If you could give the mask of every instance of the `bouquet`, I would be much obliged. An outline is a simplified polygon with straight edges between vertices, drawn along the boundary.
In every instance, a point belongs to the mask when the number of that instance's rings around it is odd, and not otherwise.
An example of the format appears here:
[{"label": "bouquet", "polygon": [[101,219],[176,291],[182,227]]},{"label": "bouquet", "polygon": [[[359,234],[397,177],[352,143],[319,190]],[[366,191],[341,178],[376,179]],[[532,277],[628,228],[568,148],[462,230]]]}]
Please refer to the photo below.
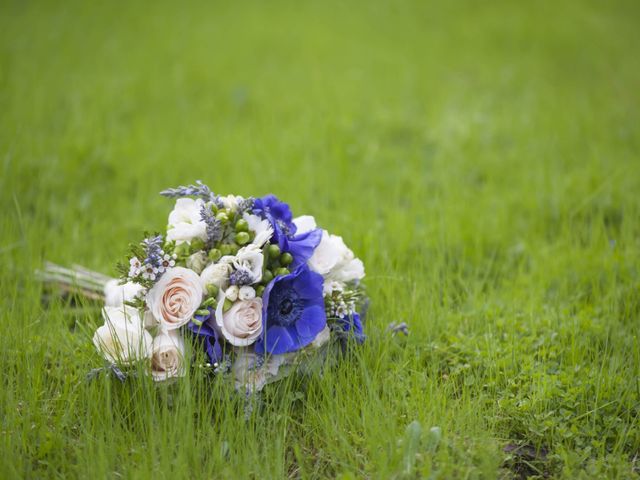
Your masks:
[{"label": "bouquet", "polygon": [[72,271],[53,266],[48,269],[48,280],[72,279],[90,292],[102,287],[105,305],[101,312],[105,323],[97,329],[93,337],[94,346],[118,372],[139,364],[158,382],[186,375],[186,340],[207,354],[207,367],[214,373],[232,372],[237,388],[257,391],[295,368],[320,356],[331,342],[351,338],[360,343],[364,341],[363,322],[367,300],[362,282],[365,273],[363,264],[345,244],[342,238],[319,228],[311,215],[293,217],[290,207],[273,195],[256,198],[217,195],[199,181],[194,185],[165,190],[160,194],[176,201],[169,215],[166,232],[149,234],[140,242],[131,246],[126,261],[118,264],[119,280],[77,268]]}]

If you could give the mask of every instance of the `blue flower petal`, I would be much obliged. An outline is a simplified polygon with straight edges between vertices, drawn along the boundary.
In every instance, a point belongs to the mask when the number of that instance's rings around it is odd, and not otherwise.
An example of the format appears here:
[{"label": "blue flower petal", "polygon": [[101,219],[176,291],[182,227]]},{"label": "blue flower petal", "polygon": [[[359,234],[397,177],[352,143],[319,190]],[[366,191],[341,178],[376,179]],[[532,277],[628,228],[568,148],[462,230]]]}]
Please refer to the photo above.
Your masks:
[{"label": "blue flower petal", "polygon": [[306,340],[305,344],[300,346],[305,346],[309,343],[323,330],[326,325],[326,316],[324,308],[320,306],[314,305],[304,310],[299,321],[295,325],[298,335]]}]

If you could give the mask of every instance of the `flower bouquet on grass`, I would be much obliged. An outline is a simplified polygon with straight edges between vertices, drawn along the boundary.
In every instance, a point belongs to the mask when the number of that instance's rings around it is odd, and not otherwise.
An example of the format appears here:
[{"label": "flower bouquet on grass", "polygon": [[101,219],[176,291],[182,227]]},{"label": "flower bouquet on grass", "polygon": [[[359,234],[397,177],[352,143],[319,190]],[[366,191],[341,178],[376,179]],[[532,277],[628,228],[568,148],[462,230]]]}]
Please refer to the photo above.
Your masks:
[{"label": "flower bouquet on grass", "polygon": [[206,353],[208,370],[216,374],[232,372],[236,388],[254,391],[302,366],[317,363],[330,343],[352,338],[358,342],[364,341],[363,320],[367,300],[361,281],[365,274],[363,264],[339,237],[319,228],[312,216],[293,217],[289,206],[273,195],[257,198],[215,195],[205,184],[196,181],[196,185],[165,190],[160,195],[177,199],[169,216],[166,233],[148,235],[139,243],[131,246],[126,262],[118,264],[120,279],[114,279],[77,267],[69,270],[49,263],[42,274],[47,282],[76,290],[91,298],[103,295],[105,305],[102,311],[104,323],[93,335],[93,344],[119,376],[126,375],[127,369],[139,364],[158,382],[186,374],[185,341],[191,341]]}]

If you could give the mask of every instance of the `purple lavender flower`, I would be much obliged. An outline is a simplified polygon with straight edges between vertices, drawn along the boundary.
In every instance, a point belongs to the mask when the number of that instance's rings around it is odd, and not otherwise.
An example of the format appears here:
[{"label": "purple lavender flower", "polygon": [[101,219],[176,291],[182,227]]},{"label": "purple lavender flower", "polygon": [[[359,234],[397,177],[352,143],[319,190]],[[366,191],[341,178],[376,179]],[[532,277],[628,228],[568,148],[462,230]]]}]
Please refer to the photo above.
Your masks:
[{"label": "purple lavender flower", "polygon": [[268,284],[263,294],[263,333],[255,344],[255,353],[262,354],[266,352],[272,354],[280,354],[298,350],[311,343],[326,325],[326,317],[323,296],[323,280],[322,276],[310,270],[307,266],[303,265],[290,274],[277,277]]},{"label": "purple lavender flower", "polygon": [[212,192],[207,185],[203,184],[200,180],[197,180],[195,185],[181,186],[175,188],[171,188],[161,191],[160,195],[165,197],[172,198],[191,197],[200,198],[206,202],[211,201],[220,207],[221,203],[219,197]]},{"label": "purple lavender flower", "polygon": [[208,315],[195,315],[194,318],[195,322],[191,321],[187,324],[187,328],[199,339],[204,347],[211,364],[219,363],[223,358],[223,354],[216,329],[211,326],[209,321],[215,313],[212,308],[208,307],[209,313]]}]

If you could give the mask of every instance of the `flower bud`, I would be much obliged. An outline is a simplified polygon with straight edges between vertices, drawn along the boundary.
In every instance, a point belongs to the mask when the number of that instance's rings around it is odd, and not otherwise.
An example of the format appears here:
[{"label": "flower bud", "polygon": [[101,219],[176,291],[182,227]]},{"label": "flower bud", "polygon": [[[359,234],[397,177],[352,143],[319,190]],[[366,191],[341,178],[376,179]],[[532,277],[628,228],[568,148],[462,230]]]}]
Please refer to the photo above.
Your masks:
[{"label": "flower bud", "polygon": [[216,214],[216,218],[223,224],[224,224],[228,223],[229,219],[229,218],[226,212],[222,211]]},{"label": "flower bud", "polygon": [[289,265],[293,262],[293,257],[290,253],[286,252],[280,256],[280,264],[285,267]]},{"label": "flower bud", "polygon": [[199,251],[189,256],[186,260],[186,266],[198,274],[200,274],[205,267],[208,261],[206,254],[202,251]]},{"label": "flower bud", "polygon": [[177,256],[182,257],[189,255],[189,251],[190,249],[189,245],[185,243],[178,244],[175,248],[174,252]]},{"label": "flower bud", "polygon": [[190,245],[190,249],[192,252],[196,252],[204,249],[205,246],[204,241],[200,238],[194,238],[193,240],[192,238]]},{"label": "flower bud", "polygon": [[249,300],[253,298],[255,298],[256,294],[255,290],[250,286],[247,285],[243,286],[239,289],[238,298],[241,300]]},{"label": "flower bud", "polygon": [[209,259],[213,261],[214,262],[218,261],[221,258],[222,254],[219,249],[215,248],[211,250],[210,250],[208,255]]},{"label": "flower bud", "polygon": [[217,297],[219,290],[218,286],[217,286],[214,284],[208,284],[207,286],[206,284],[206,289],[209,296],[215,299]]},{"label": "flower bud", "polygon": [[246,220],[241,218],[236,222],[235,226],[235,230],[238,232],[248,232],[249,230],[248,222]]},{"label": "flower bud", "polygon": [[273,259],[277,259],[280,255],[280,249],[278,245],[273,244],[269,245],[268,250],[269,257]]},{"label": "flower bud", "polygon": [[238,296],[239,290],[238,286],[234,285],[231,286],[226,289],[225,293],[225,297],[231,301],[231,302],[235,302],[237,300]]},{"label": "flower bud", "polygon": [[240,232],[235,235],[235,242],[239,245],[243,245],[247,244],[250,240],[250,235],[246,232]]}]

